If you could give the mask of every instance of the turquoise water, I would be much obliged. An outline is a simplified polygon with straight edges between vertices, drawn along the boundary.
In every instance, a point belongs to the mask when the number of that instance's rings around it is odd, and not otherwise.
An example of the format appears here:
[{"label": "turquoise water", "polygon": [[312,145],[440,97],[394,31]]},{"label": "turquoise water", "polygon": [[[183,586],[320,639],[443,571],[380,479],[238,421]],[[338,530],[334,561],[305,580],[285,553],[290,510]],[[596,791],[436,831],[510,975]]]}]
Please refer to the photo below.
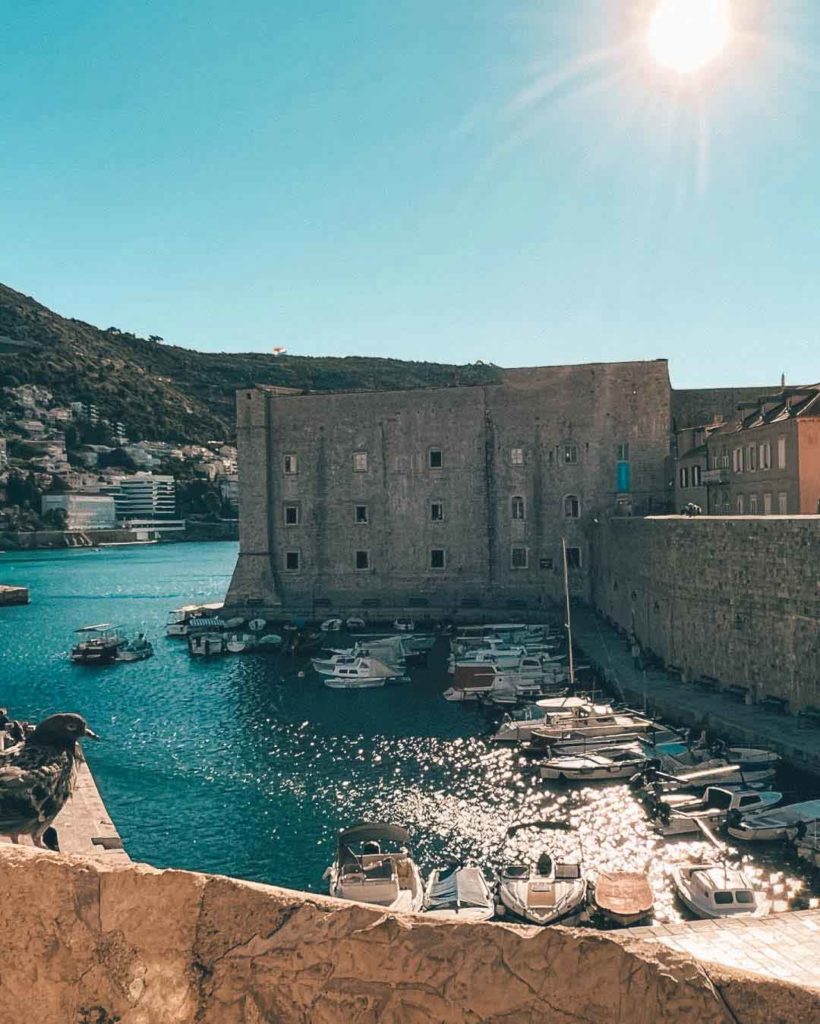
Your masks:
[{"label": "turquoise water", "polygon": [[[582,853],[589,866],[648,868],[659,896],[658,920],[678,918],[665,873],[670,860],[703,848],[698,842],[668,843],[652,833],[625,785],[549,791],[524,768],[513,751],[493,748],[482,739],[491,723],[482,708],[448,703],[439,696],[447,684],[443,646],[409,684],[355,693],[329,690],[309,671],[300,679],[305,663],[270,655],[232,656],[204,661],[189,658],[184,640],[164,637],[166,612],[182,603],[223,599],[236,557],[236,544],[213,543],[0,554],[0,582],[30,587],[31,605],[0,609],[0,700],[17,717],[35,719],[58,710],[78,710],[105,739],[86,750],[101,792],[132,858],[153,863],[222,873],[319,892],[337,829],[361,818],[388,819],[409,825],[422,868],[430,869],[441,856],[474,856],[488,867],[517,855],[535,855],[543,848]],[[157,655],[146,662],[92,669],[73,665],[66,659],[77,626],[106,621],[148,633]],[[777,849],[745,853],[750,869],[782,903],[802,903],[812,896],[811,881],[798,862]],[[509,825],[538,822],[507,837]]]}]

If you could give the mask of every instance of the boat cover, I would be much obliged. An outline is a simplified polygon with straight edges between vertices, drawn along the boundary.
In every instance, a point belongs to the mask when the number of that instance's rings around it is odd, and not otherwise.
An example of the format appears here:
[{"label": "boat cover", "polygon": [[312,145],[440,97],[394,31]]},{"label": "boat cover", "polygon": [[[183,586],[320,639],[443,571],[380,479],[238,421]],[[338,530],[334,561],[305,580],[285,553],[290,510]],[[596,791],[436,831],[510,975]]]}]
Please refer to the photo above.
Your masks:
[{"label": "boat cover", "polygon": [[482,908],[488,906],[487,889],[480,868],[468,866],[456,869],[444,877],[440,877],[436,883],[430,887],[427,900],[427,910],[455,909],[474,907]]},{"label": "boat cover", "polygon": [[194,629],[221,629],[225,624],[222,619],[216,618],[196,618],[189,620],[189,630]]},{"label": "boat cover", "polygon": [[595,885],[595,901],[601,909],[625,916],[648,912],[653,907],[654,899],[648,877],[644,873],[634,872],[603,872],[598,875]]}]

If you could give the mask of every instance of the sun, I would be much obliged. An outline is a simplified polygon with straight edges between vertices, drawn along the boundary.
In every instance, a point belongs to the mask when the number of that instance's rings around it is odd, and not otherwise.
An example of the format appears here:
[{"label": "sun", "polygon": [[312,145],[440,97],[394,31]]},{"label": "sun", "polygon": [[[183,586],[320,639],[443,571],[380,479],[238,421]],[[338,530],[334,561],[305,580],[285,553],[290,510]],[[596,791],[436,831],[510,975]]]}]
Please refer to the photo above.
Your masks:
[{"label": "sun", "polygon": [[650,21],[646,39],[649,50],[655,61],[663,67],[683,75],[694,75],[722,53],[731,39],[732,31],[730,0],[658,0]]}]

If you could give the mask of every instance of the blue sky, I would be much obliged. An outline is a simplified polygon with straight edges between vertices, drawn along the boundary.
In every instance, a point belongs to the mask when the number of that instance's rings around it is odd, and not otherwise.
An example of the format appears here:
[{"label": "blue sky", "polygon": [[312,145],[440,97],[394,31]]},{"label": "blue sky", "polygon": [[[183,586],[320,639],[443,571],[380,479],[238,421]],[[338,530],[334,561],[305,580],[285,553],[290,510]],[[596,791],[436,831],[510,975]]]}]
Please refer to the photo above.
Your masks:
[{"label": "blue sky", "polygon": [[820,379],[820,142],[820,4],[815,0],[733,0],[739,30],[728,51],[694,84],[653,65],[641,37],[655,0],[411,0],[340,2],[253,0],[83,0],[20,0],[2,12],[3,59],[0,65],[0,279],[67,315],[205,350],[267,350],[278,344],[297,354],[365,354],[512,365],[668,357],[677,387]]}]

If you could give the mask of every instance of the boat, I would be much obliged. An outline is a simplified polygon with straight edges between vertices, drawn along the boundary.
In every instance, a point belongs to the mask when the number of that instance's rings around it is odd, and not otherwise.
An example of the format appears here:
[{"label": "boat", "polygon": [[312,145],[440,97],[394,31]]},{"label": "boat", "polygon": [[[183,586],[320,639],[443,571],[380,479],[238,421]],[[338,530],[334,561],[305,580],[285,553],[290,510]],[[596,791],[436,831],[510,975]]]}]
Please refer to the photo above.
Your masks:
[{"label": "boat", "polygon": [[384,686],[386,682],[390,681],[407,679],[388,666],[374,658],[356,658],[353,664],[340,664],[330,673],[324,675],[323,682],[326,687],[337,689],[359,689],[374,688]]},{"label": "boat", "polygon": [[783,798],[779,792],[748,790],[731,790],[725,787],[709,786],[701,798],[686,799],[670,804],[667,799],[662,798],[650,808],[650,814],[654,819],[656,829],[666,837],[700,831],[700,823],[712,829],[725,822],[731,814],[746,815],[775,805]]},{"label": "boat", "polygon": [[393,627],[398,632],[405,632],[412,633],[415,628],[415,624],[412,619],[399,617],[394,620]]},{"label": "boat", "polygon": [[350,617],[345,620],[345,626],[348,631],[361,630],[365,628],[366,624],[364,619],[359,617]]},{"label": "boat", "polygon": [[633,788],[637,789],[642,786],[653,791],[674,791],[685,789],[701,792],[710,784],[729,785],[753,788],[771,781],[776,775],[776,767],[763,764],[756,770],[742,769],[740,765],[728,762],[725,758],[717,758],[692,765],[662,751],[673,745],[664,743],[653,748],[653,755],[646,767],[634,782]]},{"label": "boat", "polygon": [[169,612],[166,623],[166,636],[184,636],[188,634],[189,624],[192,619],[212,616],[223,608],[223,603],[219,603],[186,605]]},{"label": "boat", "polygon": [[799,858],[806,861],[815,867],[820,868],[820,820],[816,820],[807,825],[805,822],[800,822],[795,828],[793,841],[796,853]]},{"label": "boat", "polygon": [[107,623],[79,627],[75,632],[82,639],[71,649],[70,658],[75,664],[92,665],[99,665],[110,664],[115,661],[119,650],[124,641],[118,627]]},{"label": "boat", "polygon": [[654,907],[654,897],[648,875],[642,872],[621,871],[599,872],[591,890],[593,904],[605,920],[617,926],[628,927],[639,925],[645,922],[651,917]]},{"label": "boat", "polygon": [[728,832],[733,838],[749,841],[768,841],[791,837],[809,825],[820,820],[820,798],[791,804],[746,816],[740,821],[731,821],[728,826]]},{"label": "boat", "polygon": [[283,638],[280,634],[271,633],[262,635],[255,640],[253,650],[261,653],[278,651],[282,646],[283,642]]},{"label": "boat", "polygon": [[589,736],[569,728],[559,736],[546,739],[536,736],[519,747],[519,754],[532,759],[544,759],[605,750],[615,747],[640,743],[644,737],[640,733],[635,733]]},{"label": "boat", "polygon": [[154,651],[153,646],[141,632],[134,640],[127,640],[118,648],[115,660],[118,662],[131,662],[144,660],[154,655]]},{"label": "boat", "polygon": [[540,696],[547,680],[537,658],[529,658],[525,656],[520,658],[518,666],[514,668],[502,669],[490,662],[480,663],[456,663],[453,685],[444,691],[442,696],[449,701],[477,700],[481,697],[492,697],[495,703],[510,700],[515,703],[528,696]]},{"label": "boat", "polygon": [[685,768],[704,768],[729,764],[735,765],[738,773],[738,781],[763,781],[774,777],[781,758],[776,752],[762,748],[731,746],[719,741],[711,745],[700,743],[693,746],[683,742],[658,744],[657,754],[662,757],[671,757],[675,763]]},{"label": "boat", "polygon": [[435,646],[437,638],[434,634],[414,634],[403,637],[402,643],[407,651],[415,651],[427,653]]},{"label": "boat", "polygon": [[560,715],[548,714],[544,722],[532,727],[530,744],[547,743],[555,744],[569,728],[580,737],[633,734],[647,731],[653,728],[651,720],[635,714],[615,713],[593,713],[583,712],[569,720]]},{"label": "boat", "polygon": [[587,884],[581,872],[580,864],[567,861],[556,861],[547,853],[543,853],[535,866],[520,864],[512,864],[504,867],[499,874],[499,897],[505,908],[518,917],[530,923],[545,925],[559,921],[581,908],[586,898]]},{"label": "boat", "polygon": [[225,645],[228,653],[245,653],[253,650],[256,640],[252,634],[244,633],[237,633],[233,634],[228,634],[225,639]]},{"label": "boat", "polygon": [[[409,852],[410,838],[406,828],[386,823],[359,823],[339,833],[334,863],[325,871],[331,896],[381,906],[395,911],[412,912],[420,911],[424,900],[424,889],[419,871]],[[388,846],[399,847],[391,851]]]},{"label": "boat", "polygon": [[630,778],[646,763],[647,755],[638,745],[613,746],[601,751],[552,758],[543,763],[540,768],[540,778],[570,781],[597,781]]},{"label": "boat", "polygon": [[253,618],[248,624],[248,628],[254,633],[261,633],[265,628],[267,624],[267,620],[260,618]]},{"label": "boat", "polygon": [[198,632],[188,636],[188,650],[190,655],[197,657],[210,657],[227,653],[227,639],[222,633],[208,632]]},{"label": "boat", "polygon": [[442,868],[435,868],[429,877],[425,887],[423,909],[425,915],[438,919],[470,921],[475,922],[488,920],[493,917],[495,910],[493,892],[480,867],[471,862],[462,866],[455,863]]},{"label": "boat", "polygon": [[574,696],[559,695],[554,697],[544,698],[518,711],[505,716],[495,734],[490,737],[491,741],[499,743],[520,743],[530,740],[533,728],[546,722],[548,714],[558,715],[567,720],[575,718],[581,710],[592,711],[609,714],[614,712],[613,706],[606,704],[597,705],[589,698],[578,695]]},{"label": "boat", "polygon": [[716,919],[744,915],[760,917],[768,914],[771,908],[771,902],[762,892],[756,891],[741,870],[729,866],[725,863],[676,864],[672,867],[671,875],[678,896],[690,911],[700,918]]},{"label": "boat", "polygon": [[336,618],[330,618],[323,621],[320,626],[320,630],[323,632],[337,632],[341,630],[343,626],[343,620],[340,618],[334,617]]}]

